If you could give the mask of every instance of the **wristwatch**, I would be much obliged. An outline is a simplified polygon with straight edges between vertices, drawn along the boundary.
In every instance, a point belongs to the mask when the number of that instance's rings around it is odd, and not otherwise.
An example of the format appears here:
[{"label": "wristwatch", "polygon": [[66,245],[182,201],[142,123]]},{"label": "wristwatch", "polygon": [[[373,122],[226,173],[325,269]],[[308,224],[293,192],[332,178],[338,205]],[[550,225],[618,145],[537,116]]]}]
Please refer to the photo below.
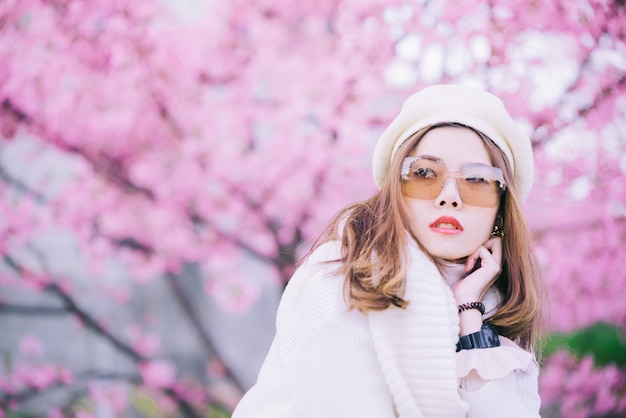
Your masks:
[{"label": "wristwatch", "polygon": [[498,334],[494,328],[485,322],[482,326],[480,331],[460,337],[456,347],[457,352],[464,349],[489,348],[501,346]]}]

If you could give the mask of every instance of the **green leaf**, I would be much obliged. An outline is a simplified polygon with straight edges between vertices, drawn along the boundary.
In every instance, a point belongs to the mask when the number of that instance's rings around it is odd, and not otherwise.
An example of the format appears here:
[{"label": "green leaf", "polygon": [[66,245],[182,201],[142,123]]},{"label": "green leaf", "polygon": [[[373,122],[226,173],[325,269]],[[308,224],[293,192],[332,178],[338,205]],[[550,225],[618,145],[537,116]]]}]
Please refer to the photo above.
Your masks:
[{"label": "green leaf", "polygon": [[232,414],[225,409],[219,406],[214,405],[209,408],[209,412],[208,417],[211,418],[230,418]]},{"label": "green leaf", "polygon": [[559,350],[567,350],[577,357],[581,358],[587,355],[592,355],[594,359],[594,364],[599,367],[615,364],[619,367],[626,367],[626,341],[623,330],[616,326],[605,322],[599,322],[594,325],[567,333],[552,333],[545,341],[543,347],[543,356],[547,358]]},{"label": "green leaf", "polygon": [[153,418],[161,418],[166,415],[158,405],[156,401],[147,393],[137,388],[131,392],[131,403],[134,408],[142,415],[146,417]]}]

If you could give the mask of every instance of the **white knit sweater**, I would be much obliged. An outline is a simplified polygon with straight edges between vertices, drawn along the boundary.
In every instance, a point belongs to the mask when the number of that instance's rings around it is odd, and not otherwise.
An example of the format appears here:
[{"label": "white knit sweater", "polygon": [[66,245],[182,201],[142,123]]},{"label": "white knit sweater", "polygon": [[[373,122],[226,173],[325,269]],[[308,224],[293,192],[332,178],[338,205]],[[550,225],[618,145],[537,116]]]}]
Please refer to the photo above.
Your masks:
[{"label": "white knit sweater", "polygon": [[[499,417],[538,417],[540,404],[538,393],[538,366],[533,356],[502,336],[500,348],[455,351],[459,330],[458,316],[450,285],[454,277],[446,283],[430,260],[414,245],[410,246],[410,262],[405,297],[410,302],[407,309],[390,308],[365,315],[346,308],[342,278],[332,273],[337,266],[322,262],[339,258],[340,243],[330,242],[319,247],[295,273],[284,292],[277,314],[277,332],[256,383],[243,397],[233,414],[233,418],[342,418]],[[487,307],[487,314],[494,311],[497,300],[492,290],[483,301]]]}]

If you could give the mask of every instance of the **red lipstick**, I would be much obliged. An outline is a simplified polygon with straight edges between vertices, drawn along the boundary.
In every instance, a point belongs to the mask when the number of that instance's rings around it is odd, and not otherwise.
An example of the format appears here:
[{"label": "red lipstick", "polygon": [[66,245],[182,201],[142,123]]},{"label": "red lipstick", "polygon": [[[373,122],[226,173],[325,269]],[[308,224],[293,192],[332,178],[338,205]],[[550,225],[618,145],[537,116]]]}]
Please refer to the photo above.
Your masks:
[{"label": "red lipstick", "polygon": [[431,230],[439,233],[446,234],[454,235],[459,234],[463,231],[463,227],[459,221],[456,218],[448,216],[442,216],[432,223],[430,225]]}]

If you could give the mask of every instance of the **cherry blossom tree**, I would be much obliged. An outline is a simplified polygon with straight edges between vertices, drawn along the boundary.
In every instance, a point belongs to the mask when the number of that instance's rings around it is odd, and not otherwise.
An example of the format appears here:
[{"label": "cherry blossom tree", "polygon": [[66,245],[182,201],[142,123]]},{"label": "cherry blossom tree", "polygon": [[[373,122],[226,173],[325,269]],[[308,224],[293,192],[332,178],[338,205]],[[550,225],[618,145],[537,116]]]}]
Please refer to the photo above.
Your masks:
[{"label": "cherry blossom tree", "polygon": [[[536,160],[535,187],[526,204],[550,295],[552,345],[544,359],[541,386],[546,416],[606,416],[626,411],[626,365],[616,353],[625,345],[626,309],[619,294],[626,284],[626,156],[626,41],[626,8],[622,0],[539,1],[320,0],[315,2],[276,0],[196,2],[185,13],[159,1],[3,0],[0,4],[0,277],[0,321],[30,325],[34,321],[75,321],[77,335],[97,335],[121,366],[108,370],[51,361],[54,342],[25,328],[13,345],[0,344],[6,361],[0,368],[0,416],[46,412],[52,417],[116,415],[132,409],[146,416],[216,416],[227,416],[245,387],[230,356],[219,348],[202,314],[202,300],[213,301],[226,313],[240,317],[261,302],[262,287],[270,283],[279,295],[299,258],[342,204],[370,196],[375,190],[369,169],[372,145],[407,95],[430,82],[461,83],[484,86],[499,95],[533,140]],[[179,307],[186,326],[196,334],[202,371],[188,367],[162,349],[165,340],[176,337],[159,331],[150,312],[120,324],[115,314],[137,303],[141,294],[156,286]],[[617,334],[614,351],[601,358],[598,349],[580,347],[576,333],[606,329]],[[79,269],[65,268],[46,241],[61,234]],[[203,294],[190,290],[190,271],[195,271]]]}]

